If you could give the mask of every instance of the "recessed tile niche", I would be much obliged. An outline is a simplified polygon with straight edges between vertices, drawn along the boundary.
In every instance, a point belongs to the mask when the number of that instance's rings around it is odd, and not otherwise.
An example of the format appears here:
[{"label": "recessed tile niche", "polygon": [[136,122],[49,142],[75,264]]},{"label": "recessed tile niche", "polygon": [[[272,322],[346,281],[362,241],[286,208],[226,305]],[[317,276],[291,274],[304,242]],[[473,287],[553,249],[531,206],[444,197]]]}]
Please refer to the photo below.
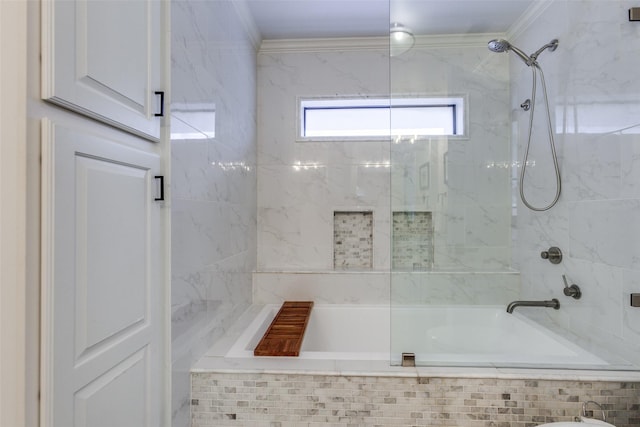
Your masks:
[{"label": "recessed tile niche", "polygon": [[403,211],[398,212],[393,212],[392,219],[393,228],[392,239],[392,265],[393,269],[406,270],[427,270],[432,268],[433,264],[433,224],[431,212]]},{"label": "recessed tile niche", "polygon": [[334,214],[334,269],[373,269],[373,212],[369,211],[362,211],[340,212],[336,211]]}]

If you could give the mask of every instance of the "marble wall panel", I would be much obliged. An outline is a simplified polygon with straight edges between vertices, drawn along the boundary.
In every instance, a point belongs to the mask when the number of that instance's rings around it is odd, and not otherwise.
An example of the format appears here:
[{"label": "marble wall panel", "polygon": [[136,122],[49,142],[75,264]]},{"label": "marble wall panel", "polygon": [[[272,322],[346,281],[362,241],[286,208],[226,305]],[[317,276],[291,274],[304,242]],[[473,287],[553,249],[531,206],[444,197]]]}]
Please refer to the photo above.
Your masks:
[{"label": "marble wall panel", "polygon": [[520,296],[520,280],[518,272],[329,272],[288,272],[270,273],[258,272],[253,275],[254,285],[253,301],[257,304],[278,304],[288,299],[312,300],[322,304],[359,304],[386,305],[390,303],[404,305],[422,304],[431,305],[475,304],[488,305],[506,305]]},{"label": "marble wall panel", "polygon": [[[485,41],[479,39],[465,46],[436,46],[414,49],[391,61],[392,92],[436,93],[464,95],[467,103],[468,119],[466,137],[433,138],[428,141],[417,141],[412,144],[404,142],[392,145],[392,201],[395,210],[416,207],[432,210],[434,217],[434,270],[446,269],[467,271],[480,270],[508,270],[510,266],[510,160],[508,117],[508,76],[505,57],[488,55]],[[432,170],[428,189],[422,188],[417,170],[427,162]]]},{"label": "marble wall panel", "polygon": [[[172,327],[172,426],[177,427],[189,426],[189,369],[226,330],[251,302],[251,274],[256,264],[256,90],[256,50],[237,5],[230,1],[207,2],[185,0],[172,2],[172,123],[176,124],[172,129]],[[207,120],[198,120],[188,114],[193,111],[205,111]]]},{"label": "marble wall panel", "polygon": [[[628,22],[627,10],[634,5],[630,1],[616,0],[606,2],[591,0],[579,2],[556,0],[547,4],[513,42],[525,51],[533,51],[553,37],[561,41],[556,51],[540,54],[539,61],[545,72],[563,183],[562,194],[558,204],[547,212],[530,212],[518,202],[514,251],[522,277],[523,297],[534,299],[557,297],[561,302],[561,310],[530,313],[567,328],[591,345],[612,349],[619,357],[638,364],[638,342],[633,323],[639,309],[629,307],[629,293],[640,291],[637,273],[640,269],[637,238],[640,234],[640,201],[638,193],[637,156],[640,98],[640,82],[632,76],[640,64],[638,55],[640,27]],[[514,109],[531,88],[530,71],[516,58],[511,58],[512,96],[511,104]],[[554,189],[554,175],[546,172],[525,183],[525,191],[538,201],[549,198]],[[527,114],[514,113],[514,150],[522,154],[528,123]],[[541,260],[538,253],[552,245],[559,246],[565,253],[564,261],[556,266]],[[578,301],[562,295],[562,274],[583,288],[583,297]],[[532,175],[549,168],[550,157],[538,153]],[[547,144],[542,123],[534,123],[538,136],[533,142],[539,151]]]},{"label": "marble wall panel", "polygon": [[[505,57],[488,55],[484,41],[473,46],[417,47],[391,63],[391,77],[386,51],[332,51],[318,52],[266,51],[258,55],[258,137],[258,269],[264,271],[332,269],[324,254],[325,236],[332,235],[331,210],[374,210],[374,270],[390,269],[389,202],[395,210],[433,210],[435,251],[433,268],[483,269],[510,269],[511,196],[510,157],[508,118],[508,76]],[[390,145],[386,142],[296,142],[296,98],[307,96],[384,95],[390,93],[399,94],[464,95],[469,102],[467,138],[434,137],[412,143],[402,140]],[[302,218],[301,206],[317,206],[318,214]],[[316,241],[303,237],[307,228],[314,229]],[[308,246],[317,247],[316,251],[304,250]]]},{"label": "marble wall panel", "polygon": [[324,270],[329,271],[334,268],[333,249],[333,212],[338,211],[373,211],[374,242],[381,242],[373,247],[373,269],[383,269],[388,266],[389,143],[384,141],[356,141],[296,142],[297,98],[306,96],[381,95],[388,94],[388,71],[386,50],[309,52],[261,52],[258,59],[258,128],[259,136],[258,159],[258,271]]}]

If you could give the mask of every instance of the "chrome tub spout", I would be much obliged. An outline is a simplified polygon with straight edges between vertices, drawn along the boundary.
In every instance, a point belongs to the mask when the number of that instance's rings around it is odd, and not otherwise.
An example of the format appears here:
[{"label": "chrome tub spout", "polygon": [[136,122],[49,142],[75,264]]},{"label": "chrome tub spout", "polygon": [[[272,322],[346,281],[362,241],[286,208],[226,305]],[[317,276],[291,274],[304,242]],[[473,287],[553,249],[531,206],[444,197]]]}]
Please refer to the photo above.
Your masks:
[{"label": "chrome tub spout", "polygon": [[554,299],[550,300],[536,301],[514,301],[508,304],[506,311],[511,314],[515,308],[520,306],[539,307],[547,307],[556,309],[556,310],[560,308],[560,304],[558,300],[554,298]]}]

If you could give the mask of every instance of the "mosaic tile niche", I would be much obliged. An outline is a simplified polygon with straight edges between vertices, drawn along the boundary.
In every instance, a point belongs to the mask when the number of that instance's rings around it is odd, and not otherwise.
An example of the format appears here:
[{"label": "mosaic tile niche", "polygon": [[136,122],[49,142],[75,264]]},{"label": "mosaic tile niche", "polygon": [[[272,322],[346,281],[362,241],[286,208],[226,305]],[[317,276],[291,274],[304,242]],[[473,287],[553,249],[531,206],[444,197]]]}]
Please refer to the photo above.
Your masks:
[{"label": "mosaic tile niche", "polygon": [[427,212],[399,211],[401,212],[393,212],[392,221],[393,225],[392,242],[392,268],[398,270],[428,270],[432,268],[433,264],[433,255],[434,251],[433,246],[433,229],[432,212]]},{"label": "mosaic tile niche", "polygon": [[[582,402],[592,400],[602,404],[608,422],[618,427],[640,426],[640,382],[626,382],[512,379],[352,376],[288,374],[228,373],[193,373],[192,378],[192,427],[232,426],[281,427],[341,426],[448,426],[471,427],[531,427],[555,421],[573,421],[581,412]],[[588,410],[587,415],[600,418],[599,411]]]},{"label": "mosaic tile niche", "polygon": [[340,212],[336,211],[334,214],[334,269],[338,269],[342,270],[349,269],[373,269],[373,212],[369,211],[355,212]]}]

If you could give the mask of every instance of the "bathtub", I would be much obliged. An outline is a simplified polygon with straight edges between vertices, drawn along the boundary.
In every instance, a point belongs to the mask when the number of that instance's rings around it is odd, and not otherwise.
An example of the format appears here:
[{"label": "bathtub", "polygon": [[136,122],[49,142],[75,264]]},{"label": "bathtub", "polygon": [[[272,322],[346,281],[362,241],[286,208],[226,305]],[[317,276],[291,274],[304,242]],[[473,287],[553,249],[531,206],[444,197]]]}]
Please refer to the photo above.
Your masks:
[{"label": "bathtub", "polygon": [[[417,364],[439,366],[569,367],[606,367],[608,363],[533,321],[518,313],[508,314],[503,306],[405,306],[391,309],[387,306],[337,305],[317,305],[313,308],[301,350],[299,359],[356,360],[370,360],[389,361],[393,364],[400,364],[402,352],[415,353]],[[279,309],[279,305],[266,305],[231,347],[226,356],[232,358],[251,358],[255,347]]]}]

